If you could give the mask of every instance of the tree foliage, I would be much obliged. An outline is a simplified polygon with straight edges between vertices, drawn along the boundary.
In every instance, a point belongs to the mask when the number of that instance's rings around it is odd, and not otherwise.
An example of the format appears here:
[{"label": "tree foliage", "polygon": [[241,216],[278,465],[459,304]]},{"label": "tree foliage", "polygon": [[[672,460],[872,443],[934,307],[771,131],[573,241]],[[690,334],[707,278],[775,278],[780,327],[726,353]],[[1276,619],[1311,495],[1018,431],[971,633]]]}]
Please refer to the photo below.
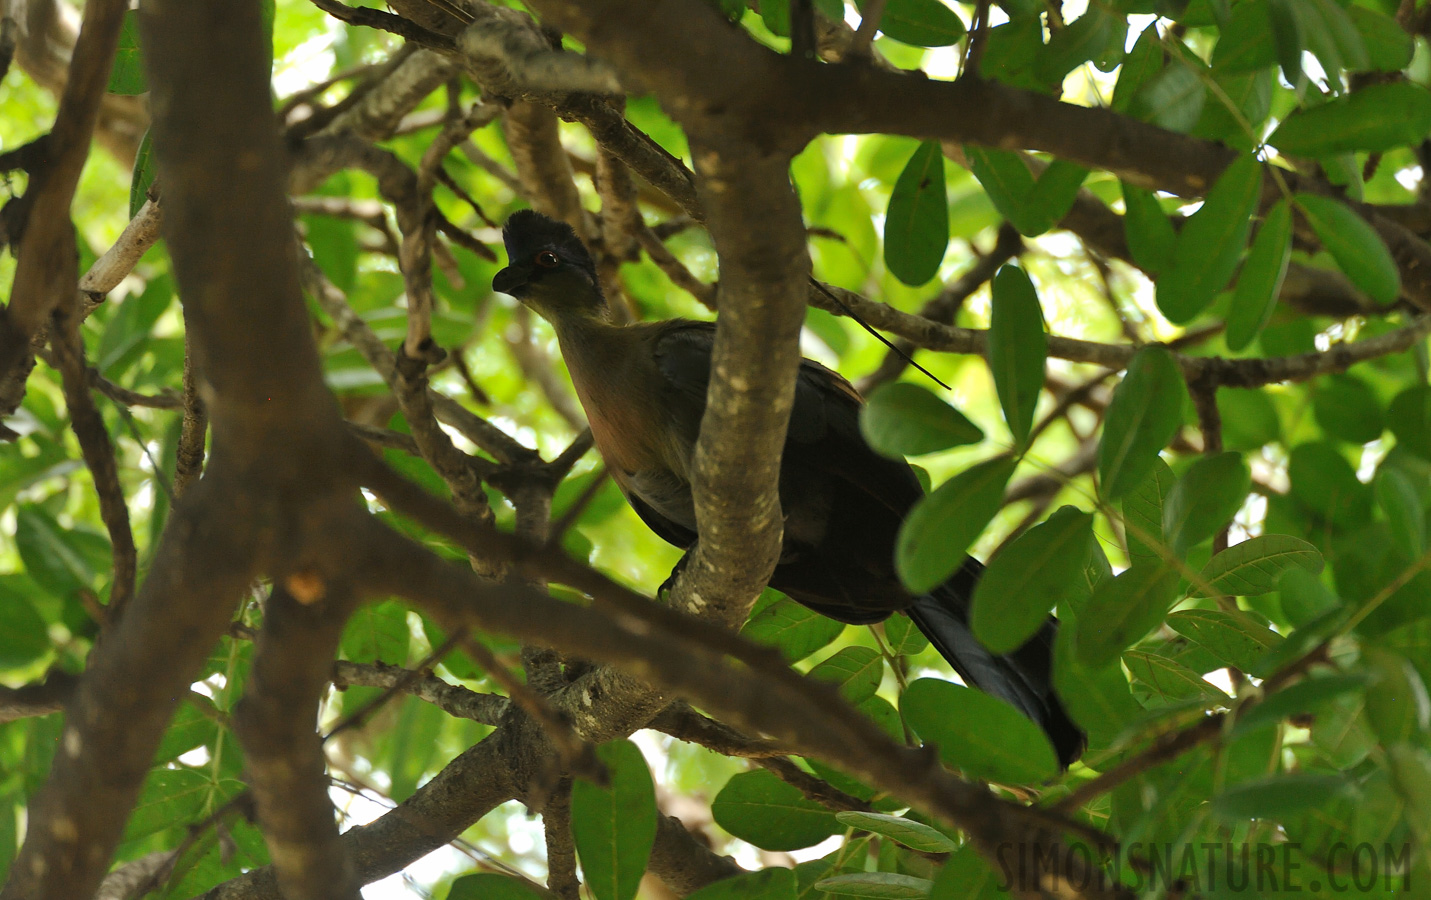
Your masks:
[{"label": "tree foliage", "polygon": [[[0,358],[0,845],[1,897],[341,897],[403,870],[368,896],[810,898],[986,898],[1012,891],[1094,897],[1159,892],[1431,892],[1431,549],[1427,543],[1431,485],[1431,203],[1424,171],[1431,132],[1426,7],[1383,0],[1118,0],[1112,3],[746,0],[389,0],[386,11],[327,0],[85,2],[22,0],[0,5],[0,159],[8,176]],[[761,587],[778,553],[775,466],[799,353],[838,368],[870,396],[860,427],[881,454],[913,454],[929,491],[901,531],[896,565],[914,590],[939,584],[970,551],[991,563],[971,605],[973,633],[997,651],[1015,649],[1051,612],[1060,618],[1052,680],[1090,746],[1067,773],[1038,729],[1001,701],[961,686],[907,619],[845,627]],[[616,314],[632,320],[718,316],[721,337],[696,486],[703,535],[688,564],[641,525],[601,466],[548,328],[491,287],[505,216],[528,205],[572,223],[589,243]]]}]

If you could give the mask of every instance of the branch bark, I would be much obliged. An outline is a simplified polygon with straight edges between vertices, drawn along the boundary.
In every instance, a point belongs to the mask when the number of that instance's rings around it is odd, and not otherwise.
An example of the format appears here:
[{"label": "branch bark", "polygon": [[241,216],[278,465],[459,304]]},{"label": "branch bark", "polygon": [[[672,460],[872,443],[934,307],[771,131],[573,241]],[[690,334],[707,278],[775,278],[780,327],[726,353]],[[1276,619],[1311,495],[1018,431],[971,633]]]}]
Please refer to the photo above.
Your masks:
[{"label": "branch bark", "polygon": [[266,604],[263,626],[256,645],[250,683],[235,712],[235,728],[244,752],[248,784],[277,878],[287,900],[358,900],[360,891],[353,867],[339,838],[334,810],[328,795],[325,759],[316,721],[318,705],[330,682],[331,666],[352,601],[351,591],[341,586],[315,602],[303,604],[285,589],[275,589]]}]

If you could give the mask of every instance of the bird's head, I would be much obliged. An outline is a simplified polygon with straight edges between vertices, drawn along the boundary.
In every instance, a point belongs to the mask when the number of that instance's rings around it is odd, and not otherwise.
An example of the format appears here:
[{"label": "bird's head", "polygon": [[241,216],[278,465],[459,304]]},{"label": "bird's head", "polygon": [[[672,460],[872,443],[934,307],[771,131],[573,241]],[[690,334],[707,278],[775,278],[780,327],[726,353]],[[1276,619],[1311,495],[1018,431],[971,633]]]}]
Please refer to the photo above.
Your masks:
[{"label": "bird's head", "polygon": [[605,317],[606,307],[592,259],[571,226],[532,210],[522,210],[510,215],[503,230],[504,243],[509,257],[509,265],[494,276],[492,289],[515,297],[550,321],[575,317]]}]

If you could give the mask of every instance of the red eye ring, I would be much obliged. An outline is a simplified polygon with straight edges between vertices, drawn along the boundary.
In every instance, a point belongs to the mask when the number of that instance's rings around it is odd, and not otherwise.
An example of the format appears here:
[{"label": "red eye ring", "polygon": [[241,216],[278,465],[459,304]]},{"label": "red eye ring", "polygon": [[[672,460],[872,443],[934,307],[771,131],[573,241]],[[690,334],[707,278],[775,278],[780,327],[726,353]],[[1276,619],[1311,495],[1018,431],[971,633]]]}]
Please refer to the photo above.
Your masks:
[{"label": "red eye ring", "polygon": [[542,267],[552,269],[559,267],[561,260],[554,252],[547,250],[538,253],[534,259],[535,264]]}]

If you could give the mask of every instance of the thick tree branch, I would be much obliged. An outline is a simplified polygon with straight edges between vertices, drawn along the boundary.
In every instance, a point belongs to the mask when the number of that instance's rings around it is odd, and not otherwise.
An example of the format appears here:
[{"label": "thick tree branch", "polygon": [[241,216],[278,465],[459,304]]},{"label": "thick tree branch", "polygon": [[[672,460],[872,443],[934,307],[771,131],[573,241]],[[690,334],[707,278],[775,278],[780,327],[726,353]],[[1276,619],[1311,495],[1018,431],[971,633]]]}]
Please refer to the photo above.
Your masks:
[{"label": "thick tree branch", "polygon": [[739,622],[768,579],[778,557],[782,531],[777,481],[800,355],[798,339],[804,320],[805,281],[810,266],[799,202],[789,180],[787,156],[752,153],[724,140],[698,144],[696,155],[703,203],[721,264],[718,319],[707,404],[694,456],[693,488],[700,539],[679,579],[673,599],[678,605],[699,611],[709,608],[716,619],[732,624]]},{"label": "thick tree branch", "polygon": [[561,782],[542,810],[542,815],[548,866],[547,888],[563,900],[578,900],[580,887],[576,871],[575,845],[571,829],[571,781],[568,777]]},{"label": "thick tree branch", "polygon": [[270,594],[256,647],[250,683],[235,712],[235,729],[244,751],[249,789],[277,877],[287,900],[357,900],[359,886],[343,844],[339,840],[334,810],[327,791],[326,762],[316,724],[317,706],[330,681],[331,665],[351,604],[351,594],[344,588],[329,590],[323,598],[305,605],[281,587]]},{"label": "thick tree branch", "polygon": [[709,884],[741,874],[744,870],[729,857],[718,855],[699,839],[690,833],[678,818],[658,813],[656,838],[647,867],[679,896],[683,897]]},{"label": "thick tree branch", "polygon": [[8,381],[33,364],[30,347],[32,337],[46,323],[52,311],[73,294],[78,277],[78,253],[69,208],[86,160],[127,3],[122,0],[98,0],[85,6],[84,17],[53,127],[44,141],[44,158],[30,173],[30,183],[22,202],[21,234],[16,245],[17,265],[8,304],[0,313],[0,382]]}]

